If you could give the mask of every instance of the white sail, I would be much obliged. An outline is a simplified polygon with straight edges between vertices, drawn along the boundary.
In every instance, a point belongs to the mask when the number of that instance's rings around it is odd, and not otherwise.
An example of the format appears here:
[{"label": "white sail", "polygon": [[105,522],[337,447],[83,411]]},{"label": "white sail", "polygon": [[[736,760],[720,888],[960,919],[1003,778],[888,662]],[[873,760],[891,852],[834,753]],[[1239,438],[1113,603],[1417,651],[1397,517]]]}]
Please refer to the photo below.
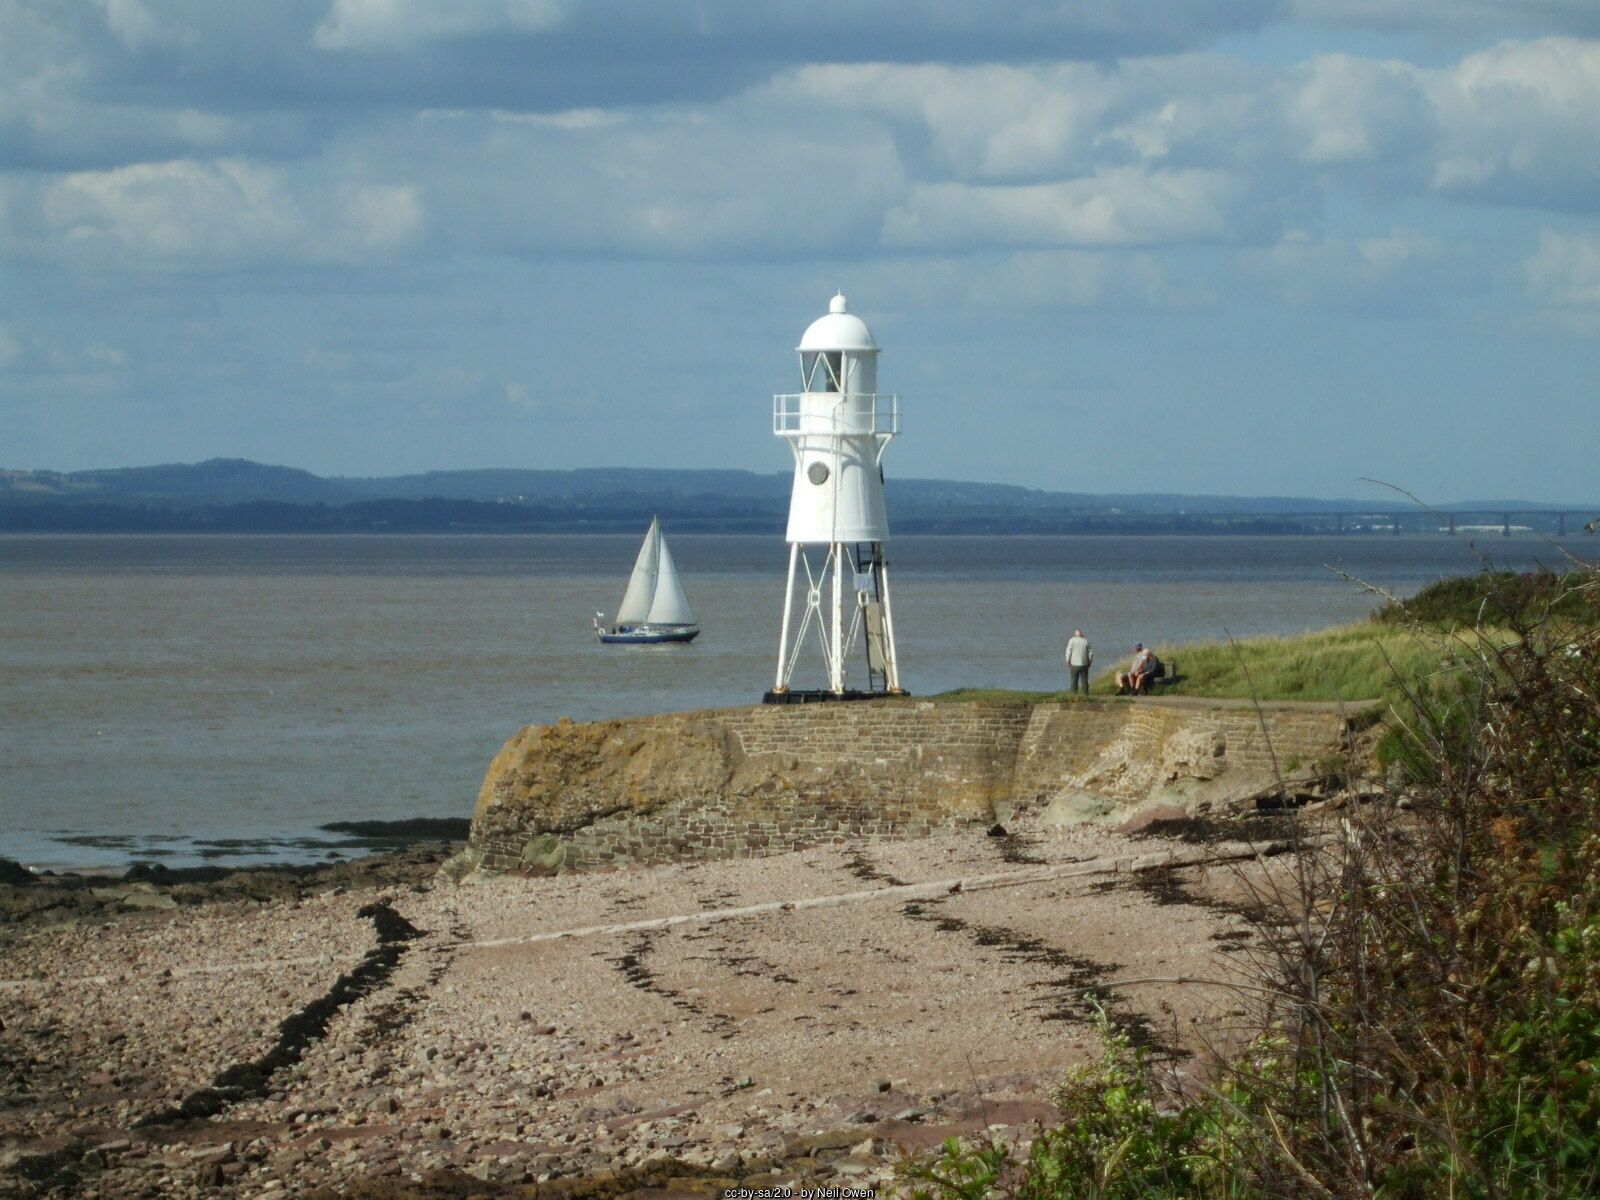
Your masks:
[{"label": "white sail", "polygon": [[659,548],[657,573],[653,598],[648,611],[647,622],[653,625],[687,625],[695,623],[695,618],[677,573],[674,562],[665,541],[657,533],[656,540]]},{"label": "white sail", "polygon": [[653,520],[635,563],[629,583],[615,619],[617,626],[642,624],[649,618],[656,589],[663,547],[658,518]]}]

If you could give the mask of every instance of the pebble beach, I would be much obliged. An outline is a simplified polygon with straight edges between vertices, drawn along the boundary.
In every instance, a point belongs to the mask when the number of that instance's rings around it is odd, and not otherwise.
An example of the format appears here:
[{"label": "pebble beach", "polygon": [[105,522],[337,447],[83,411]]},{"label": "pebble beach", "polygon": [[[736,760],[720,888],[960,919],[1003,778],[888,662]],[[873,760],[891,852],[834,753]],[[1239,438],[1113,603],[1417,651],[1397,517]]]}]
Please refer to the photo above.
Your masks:
[{"label": "pebble beach", "polygon": [[796,1187],[893,1192],[896,1159],[958,1133],[984,1132],[1018,1146],[1054,1114],[1051,1095],[1066,1069],[1098,1054],[1091,994],[1181,1072],[1200,1074],[1245,1014],[1229,988],[1162,981],[1238,978],[1256,937],[1239,910],[1250,898],[1249,870],[1232,863],[1129,869],[1172,838],[1081,827],[990,836],[980,830],[899,843],[827,847],[764,858],[459,885],[434,879],[448,848],[417,850],[300,874],[242,873],[204,885],[156,879],[56,886],[48,879],[6,884],[0,951],[0,1196],[167,1197],[522,1195],[719,1195],[729,1188]]}]

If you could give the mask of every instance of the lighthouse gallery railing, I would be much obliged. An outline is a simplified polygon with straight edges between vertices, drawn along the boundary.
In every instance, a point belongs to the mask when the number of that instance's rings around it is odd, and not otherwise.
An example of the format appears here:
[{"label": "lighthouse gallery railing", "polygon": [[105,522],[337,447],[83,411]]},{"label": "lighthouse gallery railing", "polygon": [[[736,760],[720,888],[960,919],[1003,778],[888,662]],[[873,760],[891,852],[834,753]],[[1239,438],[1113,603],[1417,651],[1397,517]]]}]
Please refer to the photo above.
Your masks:
[{"label": "lighthouse gallery railing", "polygon": [[804,435],[893,437],[901,433],[901,415],[898,394],[854,393],[813,393],[779,394],[773,396],[773,433],[782,436]]}]

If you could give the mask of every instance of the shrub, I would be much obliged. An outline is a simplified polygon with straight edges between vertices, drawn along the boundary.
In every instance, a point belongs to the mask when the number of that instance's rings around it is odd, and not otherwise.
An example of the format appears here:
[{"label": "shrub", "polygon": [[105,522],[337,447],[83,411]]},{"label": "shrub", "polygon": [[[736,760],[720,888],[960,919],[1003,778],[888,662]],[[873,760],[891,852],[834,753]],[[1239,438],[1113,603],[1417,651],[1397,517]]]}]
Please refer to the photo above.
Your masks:
[{"label": "shrub", "polygon": [[999,1194],[1023,1200],[1152,1200],[1159,1197],[1218,1198],[1236,1196],[1229,1170],[1228,1113],[1221,1103],[1180,1104],[1158,1084],[1145,1051],[1109,1022],[1102,1007],[1094,1006],[1102,1053],[1096,1061],[1071,1069],[1053,1098],[1062,1117],[1058,1125],[1038,1132],[1025,1156],[985,1136],[969,1139],[948,1138],[934,1155],[908,1158],[898,1170],[912,1200],[982,1200]]},{"label": "shrub", "polygon": [[1372,613],[1373,622],[1389,625],[1422,624],[1434,627],[1456,628],[1513,624],[1529,627],[1555,617],[1593,625],[1600,621],[1600,598],[1584,586],[1589,574],[1586,568],[1559,574],[1546,568],[1521,574],[1511,571],[1486,569],[1476,574],[1444,579],[1427,586],[1409,599],[1389,602]]}]

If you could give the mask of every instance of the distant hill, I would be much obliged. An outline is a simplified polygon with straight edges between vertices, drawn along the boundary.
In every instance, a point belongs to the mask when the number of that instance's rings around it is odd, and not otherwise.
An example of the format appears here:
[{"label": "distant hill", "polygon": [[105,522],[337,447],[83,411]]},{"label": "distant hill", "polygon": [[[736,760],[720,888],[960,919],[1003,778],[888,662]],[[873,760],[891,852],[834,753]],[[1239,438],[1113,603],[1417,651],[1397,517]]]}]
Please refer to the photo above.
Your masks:
[{"label": "distant hill", "polygon": [[[0,529],[49,531],[140,530],[284,531],[630,529],[657,513],[681,531],[765,532],[781,527],[787,508],[791,474],[729,470],[604,468],[565,470],[479,469],[384,477],[320,477],[304,470],[237,459],[213,459],[205,462],[71,472],[0,470]],[[886,489],[898,532],[1314,532],[1329,526],[1306,516],[1352,514],[1351,528],[1393,528],[1393,513],[1425,528],[1433,518],[1401,496],[1372,500],[1218,496],[1169,493],[1097,494],[1056,492],[1001,484],[891,478]],[[1600,508],[1496,501],[1444,504],[1435,511],[1480,514],[1491,524],[1504,512],[1600,513]]]}]

